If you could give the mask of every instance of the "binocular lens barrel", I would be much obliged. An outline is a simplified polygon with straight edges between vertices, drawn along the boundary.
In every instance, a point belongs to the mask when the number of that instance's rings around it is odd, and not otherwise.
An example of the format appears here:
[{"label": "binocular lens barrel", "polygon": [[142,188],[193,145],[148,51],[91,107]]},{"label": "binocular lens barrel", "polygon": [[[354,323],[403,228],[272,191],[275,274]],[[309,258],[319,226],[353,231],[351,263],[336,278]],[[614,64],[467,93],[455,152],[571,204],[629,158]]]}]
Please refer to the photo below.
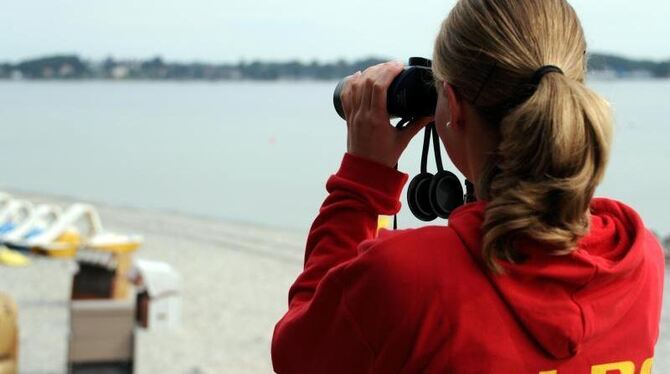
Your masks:
[{"label": "binocular lens barrel", "polygon": [[341,100],[341,95],[342,91],[345,86],[347,80],[346,78],[339,81],[335,89],[333,96],[333,101],[335,109],[337,113],[342,119],[346,119],[344,111]]}]

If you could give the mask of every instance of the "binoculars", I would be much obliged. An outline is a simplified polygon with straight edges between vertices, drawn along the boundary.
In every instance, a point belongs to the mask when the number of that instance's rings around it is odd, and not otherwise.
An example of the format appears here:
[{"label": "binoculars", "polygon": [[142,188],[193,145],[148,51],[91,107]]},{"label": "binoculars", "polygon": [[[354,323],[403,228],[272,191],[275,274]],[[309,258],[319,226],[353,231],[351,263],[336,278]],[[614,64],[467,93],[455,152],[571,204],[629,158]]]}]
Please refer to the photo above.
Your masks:
[{"label": "binoculars", "polygon": [[[399,118],[406,119],[433,116],[437,100],[437,92],[434,85],[434,80],[431,67],[431,60],[419,57],[411,57],[408,64],[399,75],[395,77],[388,89],[387,94],[387,110],[391,118]],[[346,78],[339,82],[335,89],[333,97],[334,106],[336,111],[341,118],[345,119],[345,116],[341,100],[341,93],[347,82]]]},{"label": "binoculars", "polygon": [[[442,162],[438,134],[433,122],[426,127],[421,162],[421,173],[411,180],[407,193],[407,201],[412,214],[419,219],[427,222],[439,218],[448,219],[452,211],[465,203],[476,201],[473,183],[465,181],[466,191],[465,195],[460,181],[456,175],[444,169]],[[387,91],[387,110],[390,118],[402,118],[397,128],[402,129],[402,123],[406,123],[415,118],[434,116],[437,99],[437,93],[431,68],[431,61],[427,59],[413,56],[409,61],[409,65],[393,80]],[[345,118],[341,100],[341,93],[347,82],[347,78],[339,82],[335,90],[333,99],[335,108],[340,117]],[[438,171],[435,175],[427,171],[427,159],[431,142],[431,138]],[[394,230],[397,223],[394,219]]]}]

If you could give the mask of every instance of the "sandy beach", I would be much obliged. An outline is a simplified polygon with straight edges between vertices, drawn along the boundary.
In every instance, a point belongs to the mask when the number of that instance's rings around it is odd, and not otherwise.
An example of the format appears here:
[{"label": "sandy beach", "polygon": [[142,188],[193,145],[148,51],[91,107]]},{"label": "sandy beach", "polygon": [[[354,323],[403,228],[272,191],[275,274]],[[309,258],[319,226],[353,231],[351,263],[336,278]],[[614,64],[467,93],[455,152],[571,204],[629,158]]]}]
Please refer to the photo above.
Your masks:
[{"label": "sandy beach", "polygon": [[[305,232],[227,222],[184,215],[95,204],[107,229],[117,232],[143,234],[146,241],[135,257],[167,262],[182,275],[182,320],[179,329],[160,331],[136,330],[135,373],[271,373],[270,344],[274,324],[286,310],[288,288],[301,270]],[[68,327],[68,305],[72,274],[76,266],[73,261],[31,257],[32,265],[21,268],[0,267],[0,290],[14,296],[19,308],[20,328],[20,372],[28,374],[65,373]],[[670,283],[666,276],[665,303],[662,330],[655,357],[655,373],[670,373]],[[56,203],[64,206],[74,202],[67,198],[47,197],[9,191],[16,195],[38,202]]]}]

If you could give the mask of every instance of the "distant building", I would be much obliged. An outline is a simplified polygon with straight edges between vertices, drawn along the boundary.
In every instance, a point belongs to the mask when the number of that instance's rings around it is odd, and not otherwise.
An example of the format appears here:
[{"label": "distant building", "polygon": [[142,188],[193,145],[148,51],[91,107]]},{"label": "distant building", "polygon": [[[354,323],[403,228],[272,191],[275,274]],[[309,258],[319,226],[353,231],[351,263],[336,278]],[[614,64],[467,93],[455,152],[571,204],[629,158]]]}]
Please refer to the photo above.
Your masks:
[{"label": "distant building", "polygon": [[120,80],[121,79],[125,79],[129,77],[130,72],[130,68],[124,65],[117,65],[110,69],[110,75],[112,79]]},{"label": "distant building", "polygon": [[59,67],[58,72],[58,76],[62,78],[65,78],[70,77],[74,75],[75,71],[74,67],[71,64],[65,63]]},{"label": "distant building", "polygon": [[54,77],[54,68],[51,66],[44,66],[42,69],[41,73],[41,77],[44,78],[49,79]]},{"label": "distant building", "polygon": [[588,71],[588,78],[594,80],[613,80],[618,78],[616,71],[612,69],[603,69],[601,70],[592,70]]},{"label": "distant building", "polygon": [[625,78],[638,79],[649,79],[653,78],[653,74],[650,71],[646,70],[632,70],[625,75]]}]

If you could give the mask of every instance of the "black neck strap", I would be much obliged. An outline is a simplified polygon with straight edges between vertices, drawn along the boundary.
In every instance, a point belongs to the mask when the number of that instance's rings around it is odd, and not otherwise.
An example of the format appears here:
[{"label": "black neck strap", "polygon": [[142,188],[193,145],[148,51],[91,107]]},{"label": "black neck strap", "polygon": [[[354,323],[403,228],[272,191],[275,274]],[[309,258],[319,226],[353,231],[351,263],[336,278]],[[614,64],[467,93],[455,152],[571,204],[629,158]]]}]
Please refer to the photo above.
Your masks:
[{"label": "black neck strap", "polygon": [[444,169],[441,157],[439,137],[434,122],[429,123],[424,130],[424,137],[422,153],[421,162],[421,173],[427,173],[427,160],[430,147],[431,137],[432,136],[433,149],[435,160],[437,166],[438,172],[444,171]]},{"label": "black neck strap", "polygon": [[424,130],[424,136],[422,152],[421,161],[421,173],[427,173],[427,160],[430,144],[431,132],[430,127],[434,124],[430,123]]},{"label": "black neck strap", "polygon": [[431,130],[433,138],[433,147],[435,159],[438,171],[439,172],[445,171],[444,170],[441,157],[440,144],[439,138],[434,121],[431,125]]}]

